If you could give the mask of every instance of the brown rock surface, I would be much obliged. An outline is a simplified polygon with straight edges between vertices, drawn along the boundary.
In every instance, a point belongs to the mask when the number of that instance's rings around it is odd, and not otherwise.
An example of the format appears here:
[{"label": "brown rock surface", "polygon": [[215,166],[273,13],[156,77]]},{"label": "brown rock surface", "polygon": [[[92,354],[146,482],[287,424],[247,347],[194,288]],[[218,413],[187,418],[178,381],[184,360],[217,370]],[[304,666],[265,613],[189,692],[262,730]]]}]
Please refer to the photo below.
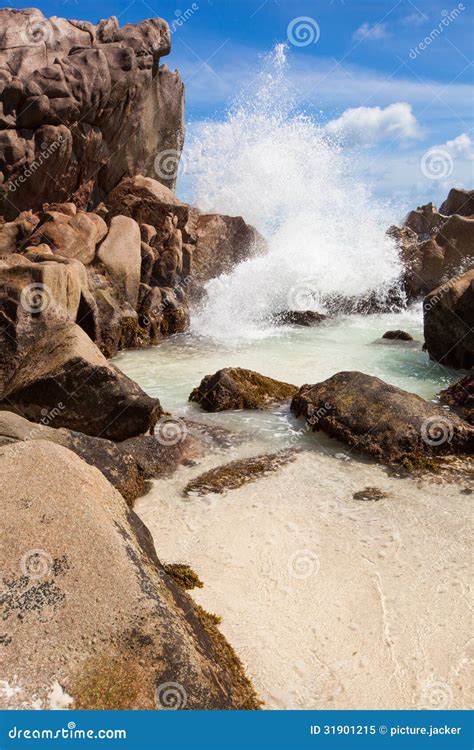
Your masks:
[{"label": "brown rock surface", "polygon": [[139,386],[106,361],[102,354],[82,329],[51,306],[34,314],[19,302],[16,290],[11,288],[0,312],[1,347],[4,356],[0,373],[0,409],[14,411],[35,422],[39,422],[44,413],[61,407],[55,425],[114,440],[121,440],[147,432],[155,423],[162,412],[159,401],[146,395]]},{"label": "brown rock surface", "polygon": [[452,385],[445,389],[439,394],[441,403],[449,405],[452,410],[472,425],[474,425],[474,372],[472,369],[468,374]]},{"label": "brown rock surface", "polygon": [[452,188],[449,193],[447,198],[440,207],[440,213],[447,215],[458,214],[462,216],[474,216],[474,191],[470,189],[470,191],[458,188]]},{"label": "brown rock surface", "polygon": [[424,300],[424,333],[426,347],[431,357],[447,366],[463,369],[471,369],[474,365],[474,268],[461,276],[450,279],[447,283],[433,290]]},{"label": "brown rock surface", "polygon": [[378,378],[358,372],[340,372],[322,383],[302,386],[292,401],[291,408],[296,416],[305,416],[308,423],[314,430],[321,430],[347,444],[356,451],[368,454],[386,462],[402,462],[409,466],[416,466],[437,453],[471,452],[474,447],[474,430],[456,415],[417,396],[384,382]]},{"label": "brown rock surface", "polygon": [[4,542],[1,547],[2,591],[2,677],[4,687],[0,699],[2,708],[57,708],[59,704],[85,709],[146,709],[163,708],[212,709],[258,709],[258,700],[244,673],[242,665],[209,616],[166,574],[158,559],[149,532],[116,491],[99,472],[64,447],[40,440],[26,443],[18,461],[4,447],[0,449],[0,481],[4,490],[2,500],[2,522]]},{"label": "brown rock surface", "polygon": [[0,169],[3,179],[0,189],[0,213],[11,219],[25,208],[39,209],[44,202],[65,202],[74,194],[84,206],[97,204],[124,176],[139,173],[156,177],[173,188],[177,171],[155,171],[155,159],[165,160],[170,153],[177,163],[182,144],[183,130],[183,87],[179,75],[160,64],[160,59],[170,51],[170,30],[165,21],[156,17],[120,28],[114,16],[95,25],[58,18],[46,18],[36,9],[16,10],[7,8],[0,10],[0,67],[3,71],[0,110]]},{"label": "brown rock surface", "polygon": [[206,411],[214,412],[232,409],[259,409],[268,408],[280,402],[290,399],[298,390],[296,386],[273,379],[253,371],[240,368],[226,368],[204,378],[199,386],[192,391],[188,400],[198,403]]}]

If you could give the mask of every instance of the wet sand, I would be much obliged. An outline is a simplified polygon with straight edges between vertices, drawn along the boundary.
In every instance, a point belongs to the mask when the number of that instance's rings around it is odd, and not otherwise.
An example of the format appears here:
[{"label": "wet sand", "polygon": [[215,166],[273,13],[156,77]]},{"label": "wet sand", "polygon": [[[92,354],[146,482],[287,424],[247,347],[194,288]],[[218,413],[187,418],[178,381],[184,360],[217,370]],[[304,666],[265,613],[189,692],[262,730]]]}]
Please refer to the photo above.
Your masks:
[{"label": "wet sand", "polygon": [[[471,495],[464,492],[465,484],[417,483],[413,480],[389,477],[382,467],[355,459],[345,460],[309,450],[277,473],[222,495],[184,498],[181,491],[189,480],[223,459],[209,456],[199,466],[181,469],[172,479],[156,481],[151,491],[135,508],[152,532],[159,555],[166,562],[187,562],[199,575],[206,586],[191,593],[203,607],[222,616],[222,630],[243,661],[267,708],[391,709],[404,708],[468,708],[473,704],[470,673],[472,618],[470,580],[472,561]],[[354,500],[353,494],[370,485],[388,494],[379,501]]]}]

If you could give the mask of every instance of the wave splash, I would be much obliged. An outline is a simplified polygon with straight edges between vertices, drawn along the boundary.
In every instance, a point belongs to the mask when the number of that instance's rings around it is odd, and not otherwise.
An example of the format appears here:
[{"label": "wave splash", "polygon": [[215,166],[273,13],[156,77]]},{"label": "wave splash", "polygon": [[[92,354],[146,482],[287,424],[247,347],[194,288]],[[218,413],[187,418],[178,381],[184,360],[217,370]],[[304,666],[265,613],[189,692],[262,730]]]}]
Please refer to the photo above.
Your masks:
[{"label": "wave splash", "polygon": [[401,271],[397,248],[385,232],[391,221],[388,210],[376,201],[367,188],[351,172],[351,157],[335,142],[329,139],[322,126],[313,117],[297,112],[295,91],[289,80],[285,45],[277,45],[265,61],[255,80],[237,99],[223,123],[207,122],[200,125],[187,148],[187,165],[194,165],[191,177],[195,202],[202,210],[233,215],[240,214],[267,238],[269,254],[243,262],[229,274],[208,282],[205,302],[193,313],[192,328],[195,333],[228,340],[269,335],[275,315],[287,309],[329,311],[335,300],[346,300],[346,309],[361,298],[384,299],[396,287]]}]

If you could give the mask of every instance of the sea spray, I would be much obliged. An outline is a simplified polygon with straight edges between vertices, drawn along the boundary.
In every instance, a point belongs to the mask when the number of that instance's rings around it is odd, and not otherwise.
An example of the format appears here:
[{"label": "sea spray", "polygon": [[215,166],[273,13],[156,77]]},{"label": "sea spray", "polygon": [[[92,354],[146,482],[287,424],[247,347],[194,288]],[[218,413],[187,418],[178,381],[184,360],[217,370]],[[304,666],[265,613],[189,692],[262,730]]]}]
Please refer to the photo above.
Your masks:
[{"label": "sea spray", "polygon": [[345,303],[345,310],[361,298],[384,299],[395,287],[401,271],[397,248],[385,232],[391,220],[387,209],[378,203],[365,185],[355,177],[351,159],[337,142],[329,138],[322,124],[298,110],[298,93],[290,83],[286,47],[280,43],[264,61],[262,69],[238,97],[223,122],[203,122],[195,130],[187,146],[186,161],[194,200],[202,210],[242,216],[265,236],[269,245],[268,253],[240,264],[231,273],[208,282],[206,300],[193,315],[192,326],[195,333],[230,339],[265,336],[276,330],[272,324],[276,313],[287,309],[327,311],[334,308],[334,300]]}]

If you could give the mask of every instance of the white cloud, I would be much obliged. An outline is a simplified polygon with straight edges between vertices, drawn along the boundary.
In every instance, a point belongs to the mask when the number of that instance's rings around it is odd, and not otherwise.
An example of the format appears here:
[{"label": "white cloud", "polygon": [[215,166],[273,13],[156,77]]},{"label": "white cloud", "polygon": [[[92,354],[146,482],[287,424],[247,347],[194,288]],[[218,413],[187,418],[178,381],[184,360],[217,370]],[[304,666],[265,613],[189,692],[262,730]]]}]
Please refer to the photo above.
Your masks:
[{"label": "white cloud", "polygon": [[465,159],[469,161],[474,161],[474,143],[468,134],[464,133],[452,140],[448,140],[446,143],[436,147],[435,148],[443,149],[444,148],[449,151],[454,158]]},{"label": "white cloud", "polygon": [[367,107],[349,108],[338,118],[329,122],[324,128],[329,135],[340,137],[352,143],[365,144],[371,144],[385,140],[391,140],[396,139],[402,141],[420,138],[422,134],[422,130],[412,111],[411,105],[404,102],[397,102],[384,108],[378,107]]},{"label": "white cloud", "polygon": [[402,18],[402,23],[406,26],[414,27],[418,27],[428,21],[428,17],[420,12],[414,12]]},{"label": "white cloud", "polygon": [[353,37],[356,40],[379,40],[385,38],[389,35],[387,31],[387,25],[383,23],[377,23],[371,26],[368,22],[365,22],[354,32]]}]

